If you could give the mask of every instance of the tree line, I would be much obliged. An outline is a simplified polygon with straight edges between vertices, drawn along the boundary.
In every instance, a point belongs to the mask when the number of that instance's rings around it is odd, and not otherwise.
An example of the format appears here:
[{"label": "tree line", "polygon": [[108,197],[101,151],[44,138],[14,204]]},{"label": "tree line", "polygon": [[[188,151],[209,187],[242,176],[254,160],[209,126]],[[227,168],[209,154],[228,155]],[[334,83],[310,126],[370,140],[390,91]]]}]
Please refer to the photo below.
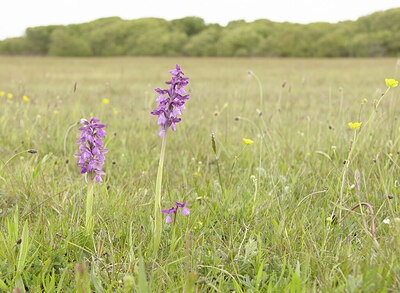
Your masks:
[{"label": "tree line", "polygon": [[248,22],[243,20],[233,21],[225,26],[214,24],[206,24],[202,18],[190,17],[168,21],[160,18],[144,18],[132,20],[124,20],[118,17],[103,18],[88,23],[65,25],[55,25],[27,28],[24,37],[11,38],[0,41],[0,54],[7,55],[79,56],[236,56],[240,57],[253,56],[276,57],[369,57],[400,56],[400,7],[385,11],[377,12],[354,21],[345,21],[333,24],[324,22],[305,24],[273,22],[265,19]]}]

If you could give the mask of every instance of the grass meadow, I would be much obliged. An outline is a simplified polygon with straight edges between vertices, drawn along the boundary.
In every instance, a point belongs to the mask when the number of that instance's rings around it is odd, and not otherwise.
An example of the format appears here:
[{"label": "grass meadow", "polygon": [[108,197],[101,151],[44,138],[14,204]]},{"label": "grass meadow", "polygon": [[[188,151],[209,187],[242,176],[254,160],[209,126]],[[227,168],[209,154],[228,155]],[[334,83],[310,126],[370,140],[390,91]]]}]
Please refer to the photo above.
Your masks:
[{"label": "grass meadow", "polygon": [[[400,177],[400,118],[399,88],[391,88],[375,111],[376,102],[386,90],[385,78],[399,79],[400,63],[395,59],[325,59],[135,58],[64,58],[0,57],[0,118],[0,291],[17,292],[360,292],[398,292],[400,285]],[[152,253],[154,192],[161,145],[156,117],[148,113],[156,108],[154,88],[163,87],[176,63],[180,64],[189,80],[190,99],[175,133],[169,132],[165,159],[161,207],[168,210],[176,201],[189,203],[190,215],[177,214],[175,225],[163,222],[161,243],[157,254]],[[90,236],[84,230],[86,185],[77,166],[78,120],[92,116],[107,124],[105,175],[103,184],[96,184],[94,192],[94,232]],[[356,208],[342,221],[348,210],[363,201],[373,208],[376,239],[373,234],[370,213],[366,204]],[[352,130],[348,122],[364,122],[359,130]],[[244,144],[243,138],[252,139],[253,145]],[[348,161],[350,145],[353,153]]]}]

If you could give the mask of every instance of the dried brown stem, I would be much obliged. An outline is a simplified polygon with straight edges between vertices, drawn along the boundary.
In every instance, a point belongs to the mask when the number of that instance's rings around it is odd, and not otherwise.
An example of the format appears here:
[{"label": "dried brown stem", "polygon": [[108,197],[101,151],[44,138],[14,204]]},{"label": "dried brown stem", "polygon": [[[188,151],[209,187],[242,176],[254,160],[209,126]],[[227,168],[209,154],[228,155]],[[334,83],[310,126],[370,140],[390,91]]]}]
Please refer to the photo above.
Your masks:
[{"label": "dried brown stem", "polygon": [[360,205],[365,205],[369,209],[371,218],[371,232],[374,239],[376,239],[375,228],[374,218],[374,214],[372,206],[368,203],[364,202],[362,202],[353,206],[342,219],[338,222],[339,224],[343,222],[344,220],[350,213],[352,211],[358,207],[362,206]]}]

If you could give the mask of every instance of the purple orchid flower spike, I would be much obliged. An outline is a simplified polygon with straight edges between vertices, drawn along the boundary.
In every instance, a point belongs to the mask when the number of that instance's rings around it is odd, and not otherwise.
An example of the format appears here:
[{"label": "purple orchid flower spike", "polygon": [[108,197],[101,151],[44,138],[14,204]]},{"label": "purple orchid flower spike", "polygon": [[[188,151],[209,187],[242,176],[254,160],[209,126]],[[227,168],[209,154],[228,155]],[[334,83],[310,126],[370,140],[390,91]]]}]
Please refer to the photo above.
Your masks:
[{"label": "purple orchid flower spike", "polygon": [[176,207],[181,207],[182,209],[182,215],[184,215],[184,216],[189,214],[190,212],[190,210],[185,206],[189,204],[189,202],[184,202],[186,203],[181,204],[177,202],[175,203]]},{"label": "purple orchid flower spike", "polygon": [[93,176],[95,175],[95,179],[99,182],[103,182],[102,176],[107,174],[101,170],[103,163],[104,165],[105,158],[104,154],[110,150],[104,148],[102,138],[105,138],[105,132],[103,128],[107,125],[100,123],[99,124],[99,120],[92,117],[89,121],[85,119],[81,119],[80,123],[84,125],[78,129],[82,132],[80,138],[77,142],[79,144],[79,149],[80,153],[74,154],[74,157],[79,157],[79,162],[78,160],[77,166],[81,168],[81,174],[89,174]]},{"label": "purple orchid flower spike", "polygon": [[162,213],[166,213],[167,215],[166,219],[166,223],[171,223],[172,221],[171,216],[170,218],[170,214],[174,213],[176,216],[177,207],[174,207],[168,210],[162,209],[161,208]]},{"label": "purple orchid flower spike", "polygon": [[174,131],[176,131],[176,126],[174,125],[182,120],[176,116],[182,116],[182,110],[185,110],[185,101],[189,99],[189,95],[187,95],[185,86],[188,84],[188,78],[182,77],[184,74],[178,64],[176,64],[175,69],[170,71],[169,71],[173,76],[170,81],[165,82],[167,85],[171,85],[169,89],[165,89],[163,90],[158,88],[154,90],[159,94],[159,95],[155,102],[159,102],[158,108],[150,113],[158,116],[158,124],[162,127],[158,133],[159,136],[164,136],[169,127]]}]

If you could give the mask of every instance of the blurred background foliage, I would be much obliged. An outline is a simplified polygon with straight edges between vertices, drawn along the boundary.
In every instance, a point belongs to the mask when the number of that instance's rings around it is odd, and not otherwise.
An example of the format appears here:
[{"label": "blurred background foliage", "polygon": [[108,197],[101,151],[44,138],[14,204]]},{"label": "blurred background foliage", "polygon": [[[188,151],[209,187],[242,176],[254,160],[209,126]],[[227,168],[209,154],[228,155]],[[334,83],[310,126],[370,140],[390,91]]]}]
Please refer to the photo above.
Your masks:
[{"label": "blurred background foliage", "polygon": [[248,23],[243,20],[233,21],[226,26],[215,24],[206,24],[202,18],[190,17],[168,21],[160,18],[146,18],[131,20],[124,20],[118,17],[103,18],[87,23],[67,25],[54,25],[28,28],[23,37],[11,38],[0,41],[0,54],[7,55],[87,56],[230,56],[245,57],[254,56],[277,57],[391,57],[400,56],[400,7],[384,11],[378,12],[360,18],[356,21],[345,21],[334,24],[325,22],[304,24],[274,22],[264,19]]}]

